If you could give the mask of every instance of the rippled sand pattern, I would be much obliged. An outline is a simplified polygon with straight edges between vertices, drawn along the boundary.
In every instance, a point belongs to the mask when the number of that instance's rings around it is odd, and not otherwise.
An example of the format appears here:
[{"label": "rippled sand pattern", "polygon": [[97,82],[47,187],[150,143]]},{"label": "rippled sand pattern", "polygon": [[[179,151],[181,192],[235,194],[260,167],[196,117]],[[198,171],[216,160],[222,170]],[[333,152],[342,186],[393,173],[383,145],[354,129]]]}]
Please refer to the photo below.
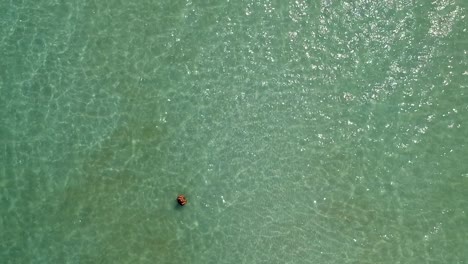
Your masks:
[{"label": "rippled sand pattern", "polygon": [[[341,263],[466,263],[468,259],[468,166],[465,160],[468,155],[468,37],[467,2],[454,0],[416,1],[395,0],[317,1],[213,1],[50,1],[0,1],[0,263]],[[174,198],[185,193],[189,204],[180,208]]]}]

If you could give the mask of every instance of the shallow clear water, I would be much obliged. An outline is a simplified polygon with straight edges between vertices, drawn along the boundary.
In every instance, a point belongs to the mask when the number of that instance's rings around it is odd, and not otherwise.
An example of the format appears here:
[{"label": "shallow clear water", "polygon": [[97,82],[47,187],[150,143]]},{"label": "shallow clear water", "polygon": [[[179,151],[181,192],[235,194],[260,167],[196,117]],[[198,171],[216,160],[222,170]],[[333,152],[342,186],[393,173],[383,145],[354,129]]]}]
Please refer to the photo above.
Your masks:
[{"label": "shallow clear water", "polygon": [[[0,1],[0,238],[0,263],[468,263],[468,164],[468,39],[467,0],[307,1],[201,1],[30,1]],[[175,197],[184,192],[190,202],[183,208],[176,206]]]}]

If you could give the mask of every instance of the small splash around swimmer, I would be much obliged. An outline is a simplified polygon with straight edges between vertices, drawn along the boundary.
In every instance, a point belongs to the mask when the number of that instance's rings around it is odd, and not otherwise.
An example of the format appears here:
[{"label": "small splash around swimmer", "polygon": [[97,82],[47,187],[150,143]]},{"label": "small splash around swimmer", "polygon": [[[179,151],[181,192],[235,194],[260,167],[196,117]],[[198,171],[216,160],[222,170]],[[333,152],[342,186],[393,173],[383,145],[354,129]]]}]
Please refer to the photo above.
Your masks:
[{"label": "small splash around swimmer", "polygon": [[178,195],[177,200],[178,204],[182,206],[186,205],[187,204],[187,200],[185,196],[183,195]]}]

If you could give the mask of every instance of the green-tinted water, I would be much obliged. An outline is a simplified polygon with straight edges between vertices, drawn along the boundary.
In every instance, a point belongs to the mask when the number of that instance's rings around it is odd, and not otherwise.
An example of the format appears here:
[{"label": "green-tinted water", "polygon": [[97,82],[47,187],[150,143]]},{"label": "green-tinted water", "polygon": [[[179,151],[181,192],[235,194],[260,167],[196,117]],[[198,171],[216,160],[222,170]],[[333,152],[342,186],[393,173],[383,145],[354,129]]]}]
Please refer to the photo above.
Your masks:
[{"label": "green-tinted water", "polygon": [[[468,163],[468,73],[467,0],[306,1],[255,0],[249,1],[164,0],[156,1],[25,1],[0,1],[0,263],[393,263],[468,263]],[[190,204],[180,209],[174,200],[180,192],[186,194]]]}]

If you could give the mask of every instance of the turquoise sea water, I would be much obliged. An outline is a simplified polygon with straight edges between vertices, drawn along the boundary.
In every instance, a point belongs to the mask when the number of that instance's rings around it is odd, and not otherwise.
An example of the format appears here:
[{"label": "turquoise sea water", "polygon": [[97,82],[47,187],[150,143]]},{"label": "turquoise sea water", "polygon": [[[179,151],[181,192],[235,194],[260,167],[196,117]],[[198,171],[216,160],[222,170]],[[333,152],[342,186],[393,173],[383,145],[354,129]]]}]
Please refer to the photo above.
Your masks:
[{"label": "turquoise sea water", "polygon": [[[393,263],[468,263],[468,18],[468,1],[461,0],[303,1],[261,0],[57,1],[0,1],[0,263]],[[181,192],[190,200],[186,207],[178,207],[174,199]]]}]

